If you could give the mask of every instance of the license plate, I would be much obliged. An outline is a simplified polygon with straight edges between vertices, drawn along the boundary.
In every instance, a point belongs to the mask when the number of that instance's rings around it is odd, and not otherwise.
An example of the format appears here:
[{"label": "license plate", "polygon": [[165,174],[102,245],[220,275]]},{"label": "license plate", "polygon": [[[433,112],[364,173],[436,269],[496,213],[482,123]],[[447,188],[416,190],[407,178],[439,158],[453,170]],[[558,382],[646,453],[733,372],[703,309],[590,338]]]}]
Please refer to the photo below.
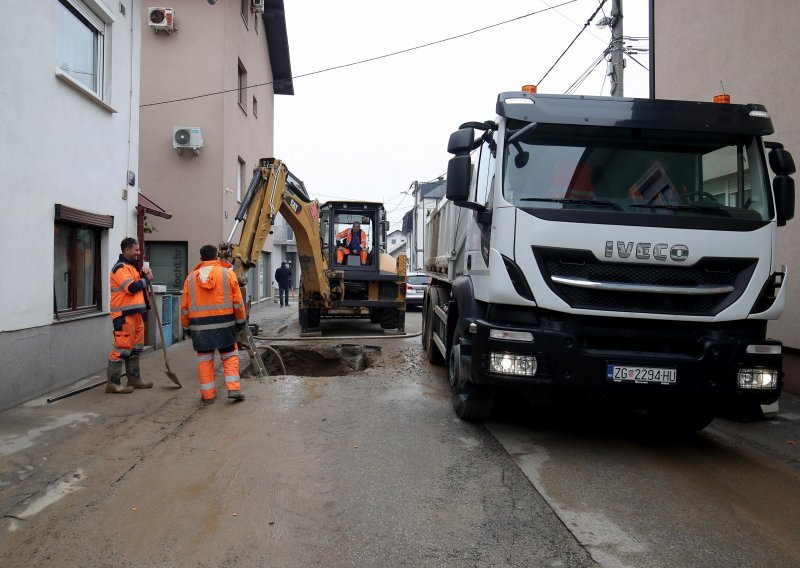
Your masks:
[{"label": "license plate", "polygon": [[639,384],[647,384],[651,383],[666,384],[676,384],[676,369],[672,368],[666,368],[644,367],[608,364],[607,369],[607,379],[614,382],[631,382]]}]

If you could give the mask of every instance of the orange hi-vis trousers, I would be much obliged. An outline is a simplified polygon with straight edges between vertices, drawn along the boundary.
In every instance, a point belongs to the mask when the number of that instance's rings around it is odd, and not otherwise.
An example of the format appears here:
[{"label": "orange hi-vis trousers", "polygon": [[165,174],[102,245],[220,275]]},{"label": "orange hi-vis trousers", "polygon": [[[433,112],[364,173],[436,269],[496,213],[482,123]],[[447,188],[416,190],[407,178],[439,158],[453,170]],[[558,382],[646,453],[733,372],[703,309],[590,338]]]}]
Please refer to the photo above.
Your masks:
[{"label": "orange hi-vis trousers", "polygon": [[[210,352],[197,352],[198,362],[198,372],[202,399],[206,400],[213,399],[216,395],[214,369],[214,351]],[[240,386],[238,348],[235,344],[232,348],[219,350],[223,368],[226,384],[227,391],[240,391]]]},{"label": "orange hi-vis trousers", "polygon": [[366,264],[368,255],[367,251],[363,250],[359,253],[351,252],[347,249],[341,247],[337,249],[336,255],[338,264],[343,264],[345,256],[350,254],[359,255],[360,259],[362,265]]},{"label": "orange hi-vis trousers", "polygon": [[133,314],[128,314],[114,319],[114,347],[109,355],[109,361],[117,361],[131,357],[137,357],[142,353],[144,341],[144,326],[142,314],[137,313]]}]

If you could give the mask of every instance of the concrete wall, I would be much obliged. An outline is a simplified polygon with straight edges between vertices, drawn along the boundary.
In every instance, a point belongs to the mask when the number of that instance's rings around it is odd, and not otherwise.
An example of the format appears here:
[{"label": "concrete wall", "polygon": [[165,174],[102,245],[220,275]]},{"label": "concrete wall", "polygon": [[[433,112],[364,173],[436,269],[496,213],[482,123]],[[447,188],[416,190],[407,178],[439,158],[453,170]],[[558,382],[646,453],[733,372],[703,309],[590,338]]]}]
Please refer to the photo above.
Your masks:
[{"label": "concrete wall", "polygon": [[[111,326],[108,311],[109,291],[102,286],[102,312],[85,319],[54,324],[53,304],[54,206],[58,204],[114,217],[114,227],[102,234],[101,281],[107,283],[109,267],[119,255],[119,242],[128,235],[135,235],[136,187],[129,188],[131,199],[123,199],[128,170],[138,171],[138,143],[140,0],[84,0],[111,21],[106,23],[106,93],[101,103],[56,76],[56,2],[34,2],[11,0],[3,2],[3,30],[0,34],[0,106],[3,110],[0,129],[0,176],[3,186],[3,203],[0,209],[0,239],[21,275],[0,280],[0,410],[91,374],[103,366],[110,347]],[[125,7],[126,15],[120,13],[120,3]]]},{"label": "concrete wall", "polygon": [[[239,2],[219,2],[214,6],[195,0],[174,0],[169,4],[175,11],[178,31],[168,35],[145,29],[142,40],[142,105],[210,93],[228,92],[190,100],[151,106],[143,106],[141,114],[141,190],[172,215],[171,219],[148,217],[147,224],[156,230],[145,237],[149,242],[176,241],[188,243],[188,266],[190,270],[199,260],[199,248],[205,244],[218,244],[229,237],[239,204],[236,195],[239,156],[245,161],[246,174],[241,194],[246,191],[253,167],[259,158],[272,156],[274,96],[271,85],[250,89],[243,109],[237,102],[238,60],[247,68],[248,84],[270,82],[272,77],[263,23],[259,15],[248,13],[247,22],[242,19]],[[179,156],[171,146],[174,126],[192,126],[201,128],[204,144],[198,157],[188,150]],[[252,111],[252,96],[258,98],[258,117]],[[148,15],[145,8],[141,16],[145,28]]]},{"label": "concrete wall", "polygon": [[[734,3],[729,0],[672,0],[655,2],[654,12],[655,96],[659,98],[710,101],[714,95],[721,92],[721,81],[734,103],[762,103],[770,110],[776,132],[767,139],[781,142],[800,160],[800,115],[797,111],[797,89],[800,84],[800,45],[795,36],[800,25],[800,4],[795,0],[755,0]],[[779,321],[770,323],[770,334],[797,349],[800,345],[800,209],[797,218],[778,230],[778,252],[775,265],[785,264],[789,267],[787,308]]]}]

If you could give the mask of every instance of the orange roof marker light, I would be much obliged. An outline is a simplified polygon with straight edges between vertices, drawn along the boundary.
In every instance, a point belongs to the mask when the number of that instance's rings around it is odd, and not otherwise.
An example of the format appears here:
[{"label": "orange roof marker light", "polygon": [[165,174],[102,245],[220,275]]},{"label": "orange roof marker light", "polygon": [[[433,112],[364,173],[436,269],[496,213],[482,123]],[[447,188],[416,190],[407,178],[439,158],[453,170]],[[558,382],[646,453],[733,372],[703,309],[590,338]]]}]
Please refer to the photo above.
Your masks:
[{"label": "orange roof marker light", "polygon": [[537,92],[537,86],[535,85],[524,85],[521,90],[526,93],[532,94],[536,94]]},{"label": "orange roof marker light", "polygon": [[719,95],[715,95],[712,100],[715,103],[726,104],[730,104],[731,100],[730,99],[730,95],[728,94],[721,94]]}]

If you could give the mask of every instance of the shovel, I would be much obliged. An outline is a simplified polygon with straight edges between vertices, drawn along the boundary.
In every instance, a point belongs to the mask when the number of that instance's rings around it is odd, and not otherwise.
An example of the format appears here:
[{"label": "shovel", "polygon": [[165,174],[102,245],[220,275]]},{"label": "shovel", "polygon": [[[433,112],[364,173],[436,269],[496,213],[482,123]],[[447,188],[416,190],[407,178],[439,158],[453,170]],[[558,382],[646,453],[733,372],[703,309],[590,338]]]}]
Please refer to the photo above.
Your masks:
[{"label": "shovel", "polygon": [[166,370],[165,368],[165,373],[170,380],[179,387],[183,388],[178,378],[170,368],[164,335],[158,308],[152,286],[148,281],[147,287],[151,305],[153,306],[153,310],[155,314],[158,328],[161,337],[162,351],[164,355]]}]

